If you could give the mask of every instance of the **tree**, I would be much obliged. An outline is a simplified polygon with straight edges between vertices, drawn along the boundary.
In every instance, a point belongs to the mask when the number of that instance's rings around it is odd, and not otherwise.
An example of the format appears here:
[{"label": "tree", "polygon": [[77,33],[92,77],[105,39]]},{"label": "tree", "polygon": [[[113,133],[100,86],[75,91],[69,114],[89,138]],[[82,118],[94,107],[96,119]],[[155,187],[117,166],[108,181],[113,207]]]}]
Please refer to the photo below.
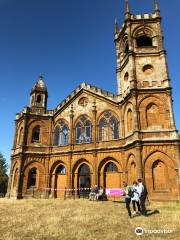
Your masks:
[{"label": "tree", "polygon": [[8,181],[8,177],[7,172],[8,166],[6,162],[6,160],[0,152],[0,194],[4,194],[3,195],[6,193],[7,189]]}]

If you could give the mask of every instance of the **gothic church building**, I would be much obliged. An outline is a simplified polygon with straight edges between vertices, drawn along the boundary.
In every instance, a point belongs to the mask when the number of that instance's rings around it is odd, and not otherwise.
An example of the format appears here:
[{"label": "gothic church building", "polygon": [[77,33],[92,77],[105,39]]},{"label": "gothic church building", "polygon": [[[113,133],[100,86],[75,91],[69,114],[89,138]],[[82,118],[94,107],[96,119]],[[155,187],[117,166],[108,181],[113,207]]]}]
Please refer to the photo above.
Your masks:
[{"label": "gothic church building", "polygon": [[7,195],[12,198],[22,198],[32,194],[43,197],[61,197],[62,193],[61,189],[77,189],[81,187],[89,188],[96,184],[108,188],[121,188],[124,180],[130,184],[138,178],[144,179],[148,189],[150,200],[178,200],[180,188],[180,142],[175,124],[172,102],[172,94],[171,83],[168,72],[166,52],[164,48],[161,26],[161,17],[157,1],[153,13],[136,15],[131,14],[127,0],[126,0],[125,19],[121,28],[115,22],[115,30],[114,39],[116,51],[117,66],[116,70],[117,76],[118,94],[114,95],[95,86],[83,83],[77,88],[53,110],[47,110],[48,92],[42,75],[33,87],[30,94],[30,107],[24,107],[22,112],[17,114],[13,150],[12,149],[10,175]]}]

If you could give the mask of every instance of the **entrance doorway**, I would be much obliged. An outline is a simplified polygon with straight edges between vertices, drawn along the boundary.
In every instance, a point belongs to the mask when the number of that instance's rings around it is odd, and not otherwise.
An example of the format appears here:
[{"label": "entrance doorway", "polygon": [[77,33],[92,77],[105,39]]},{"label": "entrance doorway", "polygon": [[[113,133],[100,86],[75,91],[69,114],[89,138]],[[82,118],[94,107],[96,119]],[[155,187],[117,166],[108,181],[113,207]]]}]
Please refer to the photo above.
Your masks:
[{"label": "entrance doorway", "polygon": [[81,165],[78,172],[78,176],[79,182],[78,187],[81,188],[90,188],[90,170],[88,165],[84,163],[84,164]]},{"label": "entrance doorway", "polygon": [[78,181],[79,195],[84,197],[88,195],[90,191],[90,184],[91,186],[90,179],[90,170],[88,165],[84,163],[79,167],[78,174]]}]

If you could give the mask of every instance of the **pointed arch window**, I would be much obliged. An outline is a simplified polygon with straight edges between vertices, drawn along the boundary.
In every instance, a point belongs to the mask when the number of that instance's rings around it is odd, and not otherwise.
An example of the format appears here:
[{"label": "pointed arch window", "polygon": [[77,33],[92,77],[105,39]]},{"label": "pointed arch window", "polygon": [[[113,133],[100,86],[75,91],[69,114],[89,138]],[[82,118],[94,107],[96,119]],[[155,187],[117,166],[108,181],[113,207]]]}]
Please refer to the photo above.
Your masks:
[{"label": "pointed arch window", "polygon": [[109,122],[110,126],[110,140],[118,139],[119,137],[119,135],[118,122],[117,118],[116,118],[113,116],[112,116]]},{"label": "pointed arch window", "polygon": [[113,162],[111,162],[107,163],[107,165],[105,167],[105,173],[108,172],[118,172],[118,168],[117,167]]},{"label": "pointed arch window", "polygon": [[160,122],[159,113],[159,109],[157,105],[153,103],[151,103],[147,106],[146,110],[146,114],[147,126],[150,127],[154,127],[157,126],[155,127],[159,126],[157,127],[161,126]]},{"label": "pointed arch window", "polygon": [[127,116],[127,131],[128,133],[132,132],[133,128],[133,113],[131,109],[128,109]]},{"label": "pointed arch window", "polygon": [[101,141],[105,141],[119,139],[119,122],[117,118],[115,117],[111,111],[105,111],[103,115],[99,122],[99,140]]},{"label": "pointed arch window", "polygon": [[22,126],[19,132],[18,141],[18,145],[22,145],[23,143],[23,128]]},{"label": "pointed arch window", "polygon": [[69,141],[69,130],[68,126],[65,122],[64,120],[61,120],[58,125],[59,126],[56,126],[54,134],[54,144],[57,146],[64,145],[68,145]]},{"label": "pointed arch window", "polygon": [[76,143],[80,144],[83,143],[90,143],[91,141],[91,133],[92,125],[90,121],[88,120],[86,116],[81,116],[75,127],[75,133],[76,139]]},{"label": "pointed arch window", "polygon": [[32,142],[40,142],[40,126],[37,126],[33,129],[32,134]]},{"label": "pointed arch window", "polygon": [[37,103],[41,103],[42,99],[42,97],[39,93],[39,95],[37,95]]},{"label": "pointed arch window", "polygon": [[55,129],[55,132],[54,139],[55,137],[54,141],[56,146],[58,146],[60,142],[60,130],[58,125]]},{"label": "pointed arch window", "polygon": [[108,127],[107,122],[105,118],[102,118],[99,123],[99,139],[100,141],[104,141],[108,139]]},{"label": "pointed arch window", "polygon": [[66,168],[62,165],[61,165],[57,168],[56,173],[59,175],[65,175],[66,173]]},{"label": "pointed arch window", "polygon": [[67,145],[68,143],[68,127],[65,125],[62,129],[62,145]]}]

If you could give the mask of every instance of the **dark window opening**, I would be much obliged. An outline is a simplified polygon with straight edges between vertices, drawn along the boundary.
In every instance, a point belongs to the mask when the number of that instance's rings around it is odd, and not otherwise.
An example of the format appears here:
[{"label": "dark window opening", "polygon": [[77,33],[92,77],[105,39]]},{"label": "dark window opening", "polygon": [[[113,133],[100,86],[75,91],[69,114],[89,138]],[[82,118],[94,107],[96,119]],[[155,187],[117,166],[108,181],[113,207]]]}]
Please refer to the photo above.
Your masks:
[{"label": "dark window opening", "polygon": [[41,95],[38,95],[37,98],[37,103],[41,103],[42,97],[41,99]]},{"label": "dark window opening", "polygon": [[36,178],[37,172],[35,168],[34,168],[32,169],[31,169],[29,173],[28,184],[28,188],[33,187],[37,186],[36,185]]},{"label": "dark window opening", "polygon": [[152,47],[152,38],[146,36],[142,36],[136,39],[137,45],[137,47]]},{"label": "dark window opening", "polygon": [[118,171],[117,167],[114,163],[110,162],[105,166],[105,172],[118,172]]},{"label": "dark window opening", "polygon": [[66,168],[62,165],[61,165],[57,168],[56,173],[62,175],[66,174]]},{"label": "dark window opening", "polygon": [[60,131],[59,127],[56,127],[55,129],[55,133],[54,142],[57,147],[59,144],[60,135]]},{"label": "dark window opening", "polygon": [[130,45],[126,44],[125,51],[125,53],[128,53],[129,51],[129,46]]},{"label": "dark window opening", "polygon": [[40,140],[40,127],[36,127],[33,129],[32,140],[34,142],[39,142]]}]

